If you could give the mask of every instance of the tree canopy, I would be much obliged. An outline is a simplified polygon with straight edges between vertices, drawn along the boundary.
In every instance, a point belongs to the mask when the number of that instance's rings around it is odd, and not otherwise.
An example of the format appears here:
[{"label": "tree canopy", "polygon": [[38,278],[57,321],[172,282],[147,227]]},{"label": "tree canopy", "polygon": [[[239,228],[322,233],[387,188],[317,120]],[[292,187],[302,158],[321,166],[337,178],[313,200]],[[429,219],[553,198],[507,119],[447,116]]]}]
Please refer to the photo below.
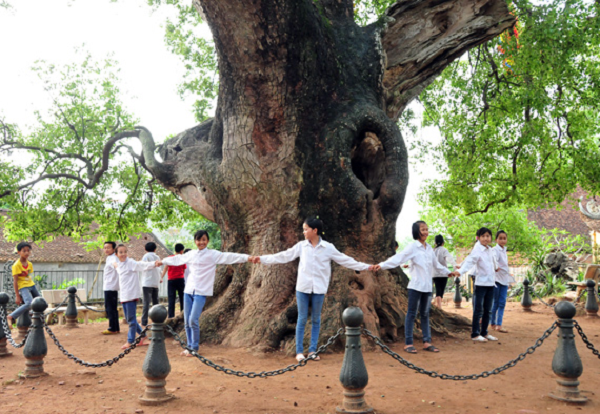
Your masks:
[{"label": "tree canopy", "polygon": [[429,182],[423,193],[424,204],[461,209],[466,213],[487,212],[493,206],[504,205],[509,212],[512,207],[533,207],[561,202],[579,186],[593,194],[600,193],[599,143],[600,110],[600,3],[587,0],[546,0],[539,2],[518,0],[510,3],[512,11],[518,19],[516,26],[499,37],[467,52],[466,56],[450,65],[434,83],[421,94],[420,99],[425,108],[425,124],[438,126],[444,139],[439,145],[433,146],[426,142],[416,143],[420,156],[431,155],[441,178]]}]

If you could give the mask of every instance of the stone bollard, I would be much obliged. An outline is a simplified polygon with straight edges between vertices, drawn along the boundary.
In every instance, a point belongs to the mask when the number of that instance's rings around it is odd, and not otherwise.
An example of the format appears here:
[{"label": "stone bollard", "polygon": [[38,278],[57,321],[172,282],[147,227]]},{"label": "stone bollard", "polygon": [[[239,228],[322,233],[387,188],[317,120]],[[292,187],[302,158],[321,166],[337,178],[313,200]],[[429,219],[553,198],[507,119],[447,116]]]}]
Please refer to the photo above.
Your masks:
[{"label": "stone bollard", "polygon": [[74,328],[78,328],[78,313],[76,303],[75,295],[77,292],[77,287],[72,286],[67,289],[68,295],[67,307],[65,312],[66,324],[66,328],[72,329]]},{"label": "stone bollard", "polygon": [[521,301],[522,310],[527,312],[531,311],[532,304],[533,304],[531,296],[529,289],[529,285],[530,283],[528,279],[523,280],[523,295]]},{"label": "stone bollard", "polygon": [[18,318],[17,319],[17,324],[18,334],[17,341],[22,341],[26,336],[29,329],[32,324],[32,321],[29,313],[30,311],[29,310],[25,312]]},{"label": "stone bollard", "polygon": [[44,358],[47,354],[48,349],[43,327],[44,319],[44,312],[48,306],[45,300],[41,297],[37,297],[32,301],[33,319],[33,328],[27,338],[24,348],[23,354],[26,359],[26,368],[23,374],[19,375],[23,378],[34,378],[46,375],[43,368]]},{"label": "stone bollard", "polygon": [[165,389],[166,379],[171,369],[165,346],[164,323],[168,315],[167,309],[162,305],[154,305],[149,312],[149,316],[152,321],[151,330],[152,334],[149,347],[143,365],[143,373],[146,379],[146,388],[144,394],[139,397],[140,403],[146,405],[159,405],[174,398],[173,394],[167,394]]},{"label": "stone bollard", "polygon": [[552,368],[555,374],[559,377],[557,380],[558,386],[556,391],[549,394],[550,397],[561,401],[576,403],[583,403],[587,402],[587,397],[581,396],[578,387],[579,383],[578,378],[582,374],[583,370],[582,362],[576,349],[573,318],[576,314],[576,308],[574,304],[566,301],[561,301],[555,307],[555,312],[558,317],[559,330],[558,337],[558,341],[552,363]]},{"label": "stone bollard", "polygon": [[371,413],[375,410],[366,403],[364,396],[364,389],[368,382],[368,374],[363,359],[361,341],[361,325],[363,321],[363,313],[359,307],[349,307],[344,310],[342,317],[345,327],[346,342],[345,353],[342,368],[340,374],[340,380],[344,389],[344,396],[342,406],[335,409],[339,413],[351,413],[358,414]]},{"label": "stone bollard", "polygon": [[460,278],[456,277],[454,282],[455,284],[454,304],[455,309],[456,308],[461,308],[462,297],[460,291]]},{"label": "stone bollard", "polygon": [[599,308],[596,296],[596,285],[594,280],[590,279],[586,282],[587,286],[587,298],[585,306],[586,314],[587,318],[598,318],[598,312]]},{"label": "stone bollard", "polygon": [[[4,330],[4,321],[9,329],[11,328],[8,324],[6,320],[3,321],[0,321],[0,358],[3,357],[11,356],[12,352],[8,351],[7,346],[7,341],[6,334]],[[7,315],[6,305],[9,300],[9,295],[1,291],[0,296],[0,307],[2,308],[5,318]]]}]

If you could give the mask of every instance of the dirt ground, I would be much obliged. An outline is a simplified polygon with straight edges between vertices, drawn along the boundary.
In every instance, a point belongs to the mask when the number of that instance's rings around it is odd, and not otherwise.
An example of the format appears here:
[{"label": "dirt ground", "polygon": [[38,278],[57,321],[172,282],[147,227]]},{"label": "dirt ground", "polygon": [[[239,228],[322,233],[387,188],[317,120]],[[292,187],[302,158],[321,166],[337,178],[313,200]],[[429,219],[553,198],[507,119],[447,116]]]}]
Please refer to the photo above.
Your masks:
[{"label": "dirt ground", "polygon": [[[304,367],[281,376],[264,379],[251,379],[229,376],[209,368],[196,359],[180,357],[180,348],[169,339],[166,344],[172,370],[167,379],[167,390],[175,395],[175,399],[159,407],[142,406],[138,400],[144,389],[142,365],[147,348],[138,348],[112,368],[86,369],[68,360],[51,341],[43,369],[50,375],[39,379],[18,380],[18,374],[26,367],[22,351],[9,347],[15,355],[0,359],[0,413],[183,413],[278,413],[334,414],[343,397],[339,376],[343,353],[325,354],[320,362],[311,361]],[[585,406],[571,406],[551,399],[546,395],[557,387],[551,364],[557,339],[554,333],[540,349],[513,368],[495,376],[475,381],[444,381],[416,373],[404,367],[382,352],[375,350],[365,352],[364,357],[369,374],[369,383],[366,389],[366,400],[379,414],[406,413],[523,413],[599,413],[600,407],[600,388],[600,360],[584,347],[579,337],[576,342],[584,367],[580,387],[591,400]],[[511,331],[507,334],[498,334],[500,341],[481,344],[473,344],[466,331],[451,337],[436,337],[433,342],[442,350],[439,354],[424,352],[412,356],[402,352],[402,344],[393,344],[392,349],[424,369],[451,374],[468,374],[493,369],[516,357],[534,342],[555,320],[553,311],[540,305],[535,305],[533,313],[522,313],[519,303],[510,303],[505,314],[505,327]],[[98,333],[106,327],[105,322],[83,325],[77,330],[68,330],[61,326],[52,327],[66,350],[87,361],[96,362],[116,356],[126,339],[125,334],[106,337]],[[256,355],[247,350],[201,345],[200,353],[215,362],[238,370],[251,371],[269,370],[284,367],[295,361],[281,353]],[[600,349],[600,321],[577,317],[590,340]],[[470,317],[471,309],[457,310],[445,307],[449,311]]]}]

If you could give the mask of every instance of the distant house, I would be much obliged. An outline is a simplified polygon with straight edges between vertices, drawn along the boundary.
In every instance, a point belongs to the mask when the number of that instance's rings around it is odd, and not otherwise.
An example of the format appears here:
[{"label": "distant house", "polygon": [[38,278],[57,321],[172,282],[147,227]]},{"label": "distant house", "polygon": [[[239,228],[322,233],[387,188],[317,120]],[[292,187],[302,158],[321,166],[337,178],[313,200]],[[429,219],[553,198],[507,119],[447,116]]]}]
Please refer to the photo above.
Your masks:
[{"label": "distant house", "polygon": [[[50,242],[46,242],[41,245],[33,244],[30,259],[33,265],[37,286],[43,289],[57,287],[66,282],[76,280],[80,282],[78,286],[87,290],[89,299],[103,299],[103,285],[102,272],[105,261],[105,256],[102,249],[86,251],[82,244],[75,242],[70,237],[59,236]],[[155,242],[157,246],[157,255],[163,258],[173,253],[152,233],[141,233],[132,237],[128,243],[128,256],[136,260],[141,260],[145,252],[144,245],[149,242]],[[0,227],[0,261],[6,268],[17,260],[16,243],[6,241]],[[12,283],[12,277],[10,272],[5,272],[0,279],[0,291],[7,290],[6,283]],[[166,296],[166,282],[160,292],[162,296]]]}]

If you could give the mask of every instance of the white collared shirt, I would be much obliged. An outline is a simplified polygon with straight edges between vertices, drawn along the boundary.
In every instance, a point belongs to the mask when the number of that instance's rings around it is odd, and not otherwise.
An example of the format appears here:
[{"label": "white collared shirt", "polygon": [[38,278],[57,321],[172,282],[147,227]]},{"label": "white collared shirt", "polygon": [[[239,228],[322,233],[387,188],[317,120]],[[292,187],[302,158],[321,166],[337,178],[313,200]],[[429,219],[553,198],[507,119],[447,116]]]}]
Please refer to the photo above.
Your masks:
[{"label": "white collared shirt", "polygon": [[[433,249],[436,257],[439,263],[443,266],[447,268],[447,265],[450,264],[456,269],[456,263],[453,257],[445,247],[441,246]],[[436,270],[434,273],[434,278],[443,277],[448,277],[447,273]]]},{"label": "white collared shirt", "polygon": [[189,274],[185,286],[184,293],[192,295],[212,296],[214,288],[216,265],[221,264],[226,264],[247,263],[249,255],[236,253],[222,252],[212,249],[204,248],[204,249],[191,251],[182,255],[177,255],[163,259],[163,263],[169,266],[179,266],[185,264],[189,267]]},{"label": "white collared shirt", "polygon": [[459,272],[463,274],[470,270],[475,266],[476,268],[475,286],[495,286],[496,272],[497,265],[495,255],[489,246],[484,246],[478,241],[475,245],[472,251],[462,264]]},{"label": "white collared shirt", "polygon": [[423,245],[420,241],[415,241],[407,246],[402,252],[396,254],[385,261],[379,264],[383,270],[391,269],[411,260],[410,272],[411,278],[407,288],[421,292],[432,292],[432,279],[434,272],[445,273],[446,277],[451,273],[446,267],[440,264],[431,246],[427,244]]},{"label": "white collared shirt", "polygon": [[507,286],[511,283],[515,282],[514,278],[510,274],[507,255],[507,249],[497,244],[493,249],[492,249],[496,259],[498,268],[499,269],[496,273],[496,282],[502,285]]},{"label": "white collared shirt", "polygon": [[[142,272],[142,279],[141,283],[142,287],[147,287],[158,288],[160,281],[160,269],[155,267],[154,268]],[[142,259],[143,262],[151,262],[153,263],[161,259],[160,257],[153,252],[147,252]]]},{"label": "white collared shirt", "polygon": [[118,259],[115,253],[114,253],[106,257],[103,276],[103,291],[119,291],[119,276],[116,269],[113,267],[113,263],[117,261]]},{"label": "white collared shirt", "polygon": [[331,276],[331,261],[333,260],[340,265],[353,270],[360,271],[367,270],[369,265],[358,261],[338,251],[333,244],[320,239],[318,244],[314,248],[308,240],[301,241],[289,249],[276,254],[260,256],[260,262],[267,265],[276,264],[284,264],[300,258],[298,269],[298,275],[296,289],[299,292],[310,294],[326,294]]},{"label": "white collared shirt", "polygon": [[141,290],[140,285],[138,272],[149,270],[156,267],[154,262],[138,262],[128,257],[124,262],[117,260],[118,267],[116,268],[119,278],[120,288],[120,301],[123,303],[139,299]]}]

